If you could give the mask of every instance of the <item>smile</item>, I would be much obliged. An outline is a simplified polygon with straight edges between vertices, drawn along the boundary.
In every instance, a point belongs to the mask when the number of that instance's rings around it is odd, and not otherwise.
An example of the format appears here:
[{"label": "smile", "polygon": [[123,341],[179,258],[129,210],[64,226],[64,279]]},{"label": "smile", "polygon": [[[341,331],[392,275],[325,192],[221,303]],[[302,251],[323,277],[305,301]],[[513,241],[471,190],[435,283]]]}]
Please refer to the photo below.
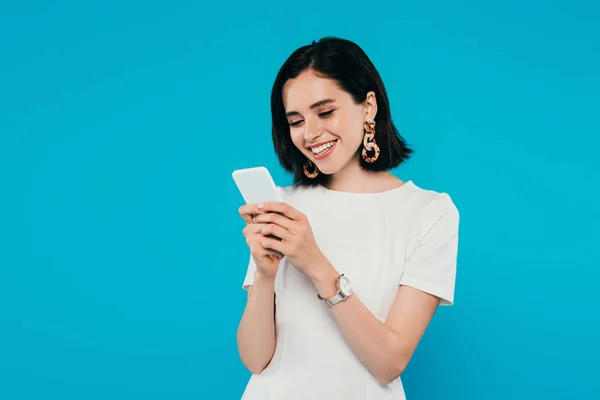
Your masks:
[{"label": "smile", "polygon": [[336,139],[329,142],[324,143],[314,147],[309,148],[309,149],[312,153],[315,160],[321,160],[323,159],[332,153],[336,146],[338,139]]},{"label": "smile", "polygon": [[315,155],[322,155],[332,148],[337,141],[337,139],[323,144],[319,146],[310,148],[310,151]]}]

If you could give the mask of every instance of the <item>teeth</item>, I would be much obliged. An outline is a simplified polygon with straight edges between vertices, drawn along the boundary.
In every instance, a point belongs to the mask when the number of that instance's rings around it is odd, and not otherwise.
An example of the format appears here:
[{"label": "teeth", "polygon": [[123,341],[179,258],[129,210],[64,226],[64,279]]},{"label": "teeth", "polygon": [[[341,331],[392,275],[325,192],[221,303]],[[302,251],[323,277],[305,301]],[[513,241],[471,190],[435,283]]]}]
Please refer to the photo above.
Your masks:
[{"label": "teeth", "polygon": [[331,147],[336,142],[334,141],[330,142],[329,142],[318,147],[312,148],[311,147],[311,151],[314,153],[312,154],[319,154],[325,151]]}]

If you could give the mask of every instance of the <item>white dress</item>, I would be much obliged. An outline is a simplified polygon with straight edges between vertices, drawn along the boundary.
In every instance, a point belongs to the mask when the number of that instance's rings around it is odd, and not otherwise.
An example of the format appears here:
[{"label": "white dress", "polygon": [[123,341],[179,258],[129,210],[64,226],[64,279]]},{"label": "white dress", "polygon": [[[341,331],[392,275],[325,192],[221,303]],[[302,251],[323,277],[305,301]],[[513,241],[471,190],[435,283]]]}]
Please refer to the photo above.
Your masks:
[{"label": "white dress", "polygon": [[[400,187],[381,193],[352,193],[333,191],[320,186],[313,188],[280,188],[284,201],[307,216],[320,249],[337,270],[349,278],[354,289],[354,293],[380,321],[385,322],[399,286],[408,285],[441,298],[441,305],[453,304],[457,257],[459,213],[449,195],[419,188],[410,180]],[[275,282],[276,304],[276,350],[270,363],[262,373],[252,375],[243,394],[243,400],[328,400],[332,399],[363,400],[406,399],[401,378],[388,385],[380,385],[349,347],[325,304],[319,300],[313,284],[284,257],[280,264]],[[251,257],[243,285],[247,289],[253,282],[256,267]]]}]

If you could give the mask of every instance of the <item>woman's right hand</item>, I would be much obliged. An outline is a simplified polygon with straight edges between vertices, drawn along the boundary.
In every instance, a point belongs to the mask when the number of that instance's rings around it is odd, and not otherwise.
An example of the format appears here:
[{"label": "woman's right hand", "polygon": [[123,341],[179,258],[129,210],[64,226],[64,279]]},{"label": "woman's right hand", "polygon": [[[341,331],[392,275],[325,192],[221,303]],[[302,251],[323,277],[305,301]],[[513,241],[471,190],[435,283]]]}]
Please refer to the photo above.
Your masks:
[{"label": "woman's right hand", "polygon": [[280,262],[283,257],[281,253],[269,249],[265,249],[260,243],[265,236],[261,232],[262,228],[268,224],[261,223],[254,223],[254,216],[263,213],[255,204],[248,204],[240,207],[239,212],[246,223],[243,233],[252,256],[257,267],[257,272],[267,278],[274,279]]}]

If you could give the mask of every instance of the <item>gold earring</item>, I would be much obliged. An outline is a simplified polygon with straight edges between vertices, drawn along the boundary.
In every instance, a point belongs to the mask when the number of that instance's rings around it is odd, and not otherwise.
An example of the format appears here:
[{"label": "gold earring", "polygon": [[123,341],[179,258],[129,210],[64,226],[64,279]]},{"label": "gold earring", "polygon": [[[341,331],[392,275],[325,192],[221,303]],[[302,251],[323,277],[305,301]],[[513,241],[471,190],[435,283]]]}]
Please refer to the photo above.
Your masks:
[{"label": "gold earring", "polygon": [[[318,168],[309,160],[307,160],[303,167],[304,173],[308,178],[312,179],[318,176],[319,172]],[[309,168],[313,169],[313,172],[309,172]]]},{"label": "gold earring", "polygon": [[[375,121],[367,121],[364,126],[365,132],[366,132],[363,139],[363,144],[362,157],[366,162],[371,163],[377,160],[380,154],[380,149],[376,143],[374,138],[375,134]],[[375,154],[371,157],[368,157],[367,152],[369,151],[374,151]]]}]

